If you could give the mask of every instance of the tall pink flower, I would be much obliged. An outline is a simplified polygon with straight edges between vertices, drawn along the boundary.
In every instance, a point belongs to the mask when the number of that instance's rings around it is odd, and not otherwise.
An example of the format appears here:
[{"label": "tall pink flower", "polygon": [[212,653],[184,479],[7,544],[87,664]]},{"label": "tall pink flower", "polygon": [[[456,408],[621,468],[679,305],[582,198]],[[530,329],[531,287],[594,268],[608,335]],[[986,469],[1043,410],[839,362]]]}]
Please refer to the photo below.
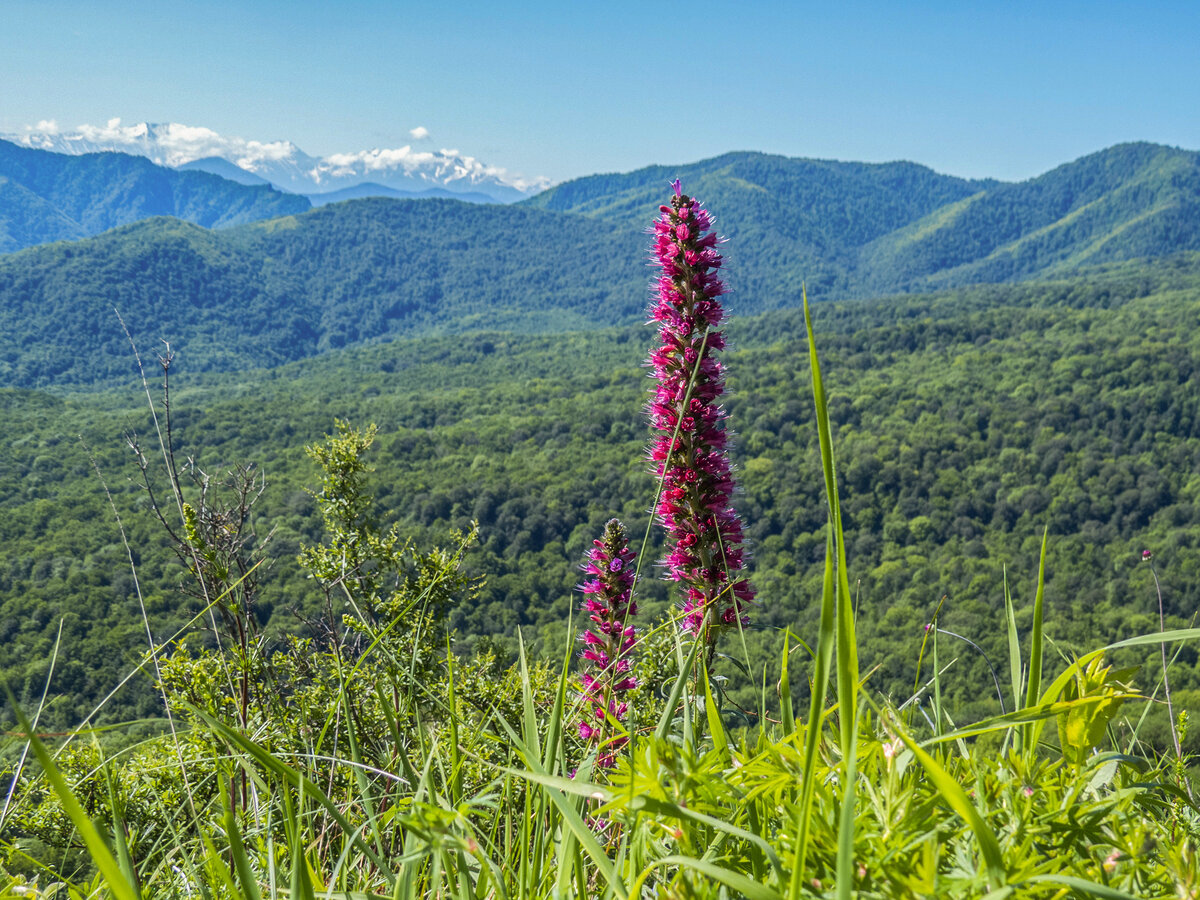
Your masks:
[{"label": "tall pink flower", "polygon": [[593,624],[579,637],[583,644],[581,656],[587,671],[581,675],[581,698],[587,711],[579,727],[580,738],[598,745],[597,764],[603,768],[612,767],[616,752],[625,742],[624,736],[614,735],[611,720],[623,722],[627,713],[627,703],[620,699],[623,694],[636,686],[636,679],[632,676],[630,652],[636,641],[635,628],[629,621],[637,612],[636,602],[632,600],[635,572],[632,564],[636,554],[629,547],[624,527],[616,518],[606,524],[602,538],[595,541],[583,569],[590,577],[581,587],[584,597],[582,608]]},{"label": "tall pink flower", "polygon": [[754,590],[742,572],[744,558],[742,525],[730,502],[734,484],[726,451],[725,410],[718,404],[724,391],[723,367],[714,355],[725,347],[723,334],[717,329],[725,315],[719,298],[726,292],[718,273],[723,262],[711,215],[675,181],[671,206],[662,206],[652,229],[652,253],[661,271],[656,280],[650,315],[659,325],[659,343],[648,359],[658,386],[648,407],[652,425],[661,434],[651,442],[649,454],[656,474],[662,478],[662,491],[655,513],[669,534],[665,564],[670,578],[684,585],[683,627],[711,643],[721,627],[748,623],[744,610],[754,599]]}]

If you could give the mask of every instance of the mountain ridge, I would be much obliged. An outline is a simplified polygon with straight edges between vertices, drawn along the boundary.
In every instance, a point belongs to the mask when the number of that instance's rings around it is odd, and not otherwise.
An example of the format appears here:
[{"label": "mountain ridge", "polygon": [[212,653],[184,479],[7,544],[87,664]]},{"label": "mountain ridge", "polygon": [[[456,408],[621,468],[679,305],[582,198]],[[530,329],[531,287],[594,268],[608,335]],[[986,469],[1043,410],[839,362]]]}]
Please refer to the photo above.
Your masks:
[{"label": "mountain ridge", "polygon": [[[36,247],[0,258],[0,383],[25,386],[104,383],[127,369],[123,335],[110,325],[113,306],[150,336],[197,342],[201,368],[221,370],[304,358],[344,346],[407,336],[494,330],[550,333],[637,322],[645,313],[647,270],[636,262],[645,252],[644,224],[668,193],[665,176],[681,177],[687,192],[698,195],[718,214],[717,230],[725,234],[731,315],[798,307],[805,287],[813,299],[843,299],[925,292],[972,284],[1055,278],[1091,267],[1200,251],[1200,153],[1144,143],[1121,145],[1075,160],[1027,182],[976,181],[945,176],[912,162],[875,164],[801,160],[742,151],[676,168],[652,167],[619,176],[591,176],[520,204],[480,206],[446,199],[360,199],[214,231],[157,217],[80,242]],[[80,345],[97,350],[86,366],[77,358]],[[24,197],[18,189],[0,184],[0,191]]]},{"label": "mountain ridge", "polygon": [[222,227],[307,210],[311,205],[306,198],[280,192],[269,186],[241,185],[205,171],[179,171],[157,165],[141,157],[115,153],[99,153],[74,156],[28,149],[0,139],[0,176],[10,188],[0,200],[0,253],[16,251],[35,244],[61,240],[77,240],[156,215],[172,215],[206,227]]}]

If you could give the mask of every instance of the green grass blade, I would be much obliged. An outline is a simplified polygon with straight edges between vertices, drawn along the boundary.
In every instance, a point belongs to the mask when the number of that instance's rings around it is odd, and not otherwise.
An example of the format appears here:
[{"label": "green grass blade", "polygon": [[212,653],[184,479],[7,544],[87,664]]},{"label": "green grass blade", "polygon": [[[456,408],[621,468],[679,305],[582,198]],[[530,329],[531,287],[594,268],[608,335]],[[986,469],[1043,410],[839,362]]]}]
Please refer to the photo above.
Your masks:
[{"label": "green grass blade", "polygon": [[505,768],[501,770],[512,776],[557,790],[569,795],[590,798],[602,803],[610,803],[615,795],[610,787],[586,780],[581,777],[573,778],[547,773],[541,770],[535,771],[511,768]]},{"label": "green grass blade", "polygon": [[559,897],[566,897],[572,895],[571,886],[577,875],[581,873],[584,869],[579,853],[578,844],[573,832],[567,829],[556,843],[555,856],[557,860],[554,896]]},{"label": "green grass blade", "polygon": [[704,665],[702,673],[705,695],[705,706],[708,725],[714,748],[725,763],[729,763],[730,757],[727,737],[720,714],[713,697],[707,665]]},{"label": "green grass blade", "polygon": [[140,894],[140,886],[125,833],[124,806],[122,798],[118,794],[107,762],[102,765],[101,770],[107,791],[113,818],[113,839],[119,865],[128,882]]},{"label": "green grass blade", "polygon": [[692,641],[691,649],[685,660],[683,660],[678,674],[660,718],[655,731],[655,737],[660,740],[665,739],[671,725],[672,717],[681,697],[702,645],[701,641]]},{"label": "green grass blade", "polygon": [[800,896],[809,835],[812,803],[816,787],[816,762],[823,721],[823,708],[828,686],[835,634],[834,623],[834,584],[832,535],[828,535],[822,597],[820,625],[811,691],[809,715],[805,731],[804,760],[800,801],[797,811],[796,857],[788,894],[790,900],[797,900]]},{"label": "green grass blade", "polygon": [[523,729],[526,743],[541,759],[541,750],[538,723],[533,696],[531,679],[529,672],[523,637],[518,628],[518,656],[522,688]]},{"label": "green grass blade", "polygon": [[[205,849],[205,866],[207,870],[209,881],[214,888],[223,885],[229,897],[233,900],[242,897],[220,853],[208,834],[204,834],[202,838]],[[214,895],[219,896],[219,892],[214,890]]]},{"label": "green grass blade", "polygon": [[[291,802],[289,793],[284,791],[284,804],[285,826],[291,859],[290,888],[289,900],[315,900],[313,887],[308,868],[308,863],[303,832],[300,827],[296,809]],[[305,791],[301,783],[297,805],[303,806]]]},{"label": "green grass blade", "polygon": [[[960,728],[938,734],[920,743],[924,747],[928,747],[955,742],[989,733],[1009,730],[1017,727],[1038,723],[1078,708],[1093,705],[1100,701],[1094,699],[1082,698],[1069,701],[1038,703],[1040,704],[1013,712],[990,717]],[[1130,700],[1141,698],[1139,694],[1115,694],[1114,699]]]},{"label": "green grass blade", "polygon": [[737,872],[731,871],[708,861],[677,855],[671,855],[652,861],[631,886],[630,896],[641,896],[642,886],[656,867],[686,867],[699,872],[707,877],[732,889],[736,894],[749,900],[782,900],[781,895],[773,889]]},{"label": "green grass blade", "polygon": [[235,813],[228,802],[228,789],[224,782],[221,786],[221,795],[225,798],[224,823],[226,835],[229,845],[229,852],[232,857],[237,875],[242,887],[242,893],[247,900],[261,900],[261,893],[243,842]]},{"label": "green grass blade", "polygon": [[841,740],[843,748],[852,742],[855,724],[860,680],[853,603],[848,576],[844,537],[841,519],[831,429],[826,398],[806,291],[803,300],[815,410],[829,516],[833,537],[836,563],[837,683]]},{"label": "green grass blade", "polygon": [[[553,773],[557,768],[565,711],[567,687],[570,677],[570,666],[574,642],[568,641],[557,684],[554,706],[550,716],[542,765],[543,772]],[[556,842],[555,853],[558,861],[555,885],[555,896],[570,896],[572,881],[583,877],[586,869],[575,833],[568,827]]]},{"label": "green grass blade", "polygon": [[[1040,557],[1031,634],[1030,657],[1028,667],[1028,678],[1025,705],[1032,706],[1038,701],[1041,687],[1043,644],[1044,596],[1045,566],[1048,532],[1048,526],[1044,531]],[[1028,742],[1026,748],[1032,743],[1032,732],[1027,732]]]},{"label": "green grass blade", "polygon": [[789,645],[790,633],[785,631],[783,653],[781,662],[780,693],[780,707],[783,732],[785,737],[791,737],[795,732],[796,725],[791,692],[788,666],[790,650]]},{"label": "green grass blade", "polygon": [[931,655],[933,663],[933,693],[934,731],[935,735],[941,735],[943,731],[942,723],[943,719],[943,708],[941,692],[941,671],[938,649],[938,639],[937,620],[935,619],[933,628],[930,633],[931,645]]},{"label": "green grass blade", "polygon": [[[574,642],[568,640],[555,696],[555,702],[548,721],[545,752],[543,758],[543,770],[554,772],[560,754],[563,735],[567,693],[570,680],[570,667],[574,649]],[[573,628],[568,621],[568,635],[573,634]]]},{"label": "green grass blade", "polygon": [[1057,874],[1044,874],[1028,877],[1023,883],[1027,884],[1032,883],[1058,884],[1076,891],[1106,900],[1142,900],[1138,896],[1104,885],[1067,875]]},{"label": "green grass blade", "polygon": [[1011,684],[1012,684],[1013,710],[1021,708],[1023,680],[1023,668],[1021,656],[1020,644],[1015,615],[1015,611],[1007,579],[1006,567],[1003,572],[1003,588],[1008,641]]},{"label": "green grass blade", "polygon": [[455,659],[450,646],[450,638],[448,633],[446,639],[447,643],[446,658],[448,689],[448,704],[447,717],[450,734],[451,776],[449,781],[450,795],[449,801],[452,806],[457,806],[461,800],[462,789],[463,761],[461,755],[461,744],[459,736],[459,709],[457,699],[455,671]]},{"label": "green grass blade", "polygon": [[842,805],[839,815],[839,833],[836,863],[837,895],[838,900],[852,900],[855,874],[854,859],[854,842],[857,777],[857,721],[849,745],[844,747],[845,763]]}]

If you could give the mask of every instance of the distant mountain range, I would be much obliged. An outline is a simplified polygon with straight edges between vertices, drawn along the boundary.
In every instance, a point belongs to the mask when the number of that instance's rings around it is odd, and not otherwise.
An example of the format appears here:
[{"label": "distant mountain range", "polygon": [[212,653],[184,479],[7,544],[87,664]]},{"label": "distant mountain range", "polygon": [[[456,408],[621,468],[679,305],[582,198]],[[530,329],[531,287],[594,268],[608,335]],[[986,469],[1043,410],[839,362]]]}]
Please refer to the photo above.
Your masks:
[{"label": "distant mountain range", "polygon": [[[388,197],[394,199],[417,199],[435,197],[481,203],[497,203],[495,196],[482,192],[462,192],[436,187],[419,190],[402,190],[373,182],[363,182],[335,190],[311,192],[306,195],[314,207],[351,199],[361,199],[369,197]],[[209,172],[244,185],[272,185],[265,178],[247,171],[220,157],[206,157],[176,167],[182,171],[196,170]]]},{"label": "distant mountain range", "polygon": [[172,168],[157,165],[144,157],[106,151],[74,155],[27,148],[0,139],[0,254],[58,240],[76,240],[154,216],[172,216],[206,227],[217,228],[303,212],[314,206],[368,197],[400,199],[444,198],[476,203],[495,203],[495,198],[483,192],[459,192],[437,187],[408,191],[370,182],[304,196],[278,190],[272,183],[221,158],[207,157]]},{"label": "distant mountain range", "polygon": [[199,168],[244,183],[269,183],[284,191],[301,194],[328,193],[371,183],[408,194],[420,194],[433,188],[456,194],[483,195],[493,202],[511,202],[549,186],[548,178],[522,178],[453,149],[426,150],[409,144],[398,148],[377,148],[314,158],[287,140],[265,142],[221,135],[211,129],[174,123],[138,123],[126,126],[115,118],[103,126],[82,126],[68,133],[48,122],[1,138],[26,147],[74,155],[99,152],[121,152],[145,157],[163,166]]},{"label": "distant mountain range", "polygon": [[[345,345],[400,336],[490,329],[551,332],[639,321],[646,303],[645,228],[675,177],[712,208],[725,235],[731,311],[741,314],[798,306],[802,285],[818,300],[929,291],[966,284],[1058,278],[1087,267],[1200,250],[1200,153],[1144,143],[1114,146],[1018,184],[952,178],[912,163],[867,164],[797,159],[743,152],[696,163],[573,180],[516,205],[482,207],[444,199],[370,199],[342,202],[216,231],[173,218],[150,219],[76,243],[37,247],[0,257],[0,385],[101,383],[128,371],[128,354],[111,310],[116,306],[144,343],[165,339],[186,350],[195,368],[230,370],[299,359]],[[44,179],[55,188],[38,194],[15,179],[0,185],[0,218],[16,207],[25,222],[93,221],[79,210],[102,209],[104,177],[118,178],[113,202],[129,217],[152,206],[130,186],[130,157],[108,154],[69,159],[84,170]],[[146,183],[164,197],[181,197],[185,178],[208,179],[240,202],[309,202],[203,173],[157,171]],[[66,202],[72,185],[94,199]],[[12,207],[13,192],[27,203]]]},{"label": "distant mountain range", "polygon": [[306,195],[314,207],[355,199],[363,199],[371,197],[382,197],[394,199],[426,199],[430,198],[451,199],[475,203],[496,203],[495,199],[490,195],[479,192],[457,192],[441,188],[431,188],[421,191],[405,191],[370,182],[367,182],[338,190]]},{"label": "distant mountain range", "polygon": [[278,191],[266,183],[246,186],[205,171],[179,171],[159,166],[141,157],[112,153],[95,153],[73,156],[22,147],[0,140],[0,254],[51,241],[80,239],[154,216],[173,216],[211,229],[303,212],[312,207],[307,198]]}]

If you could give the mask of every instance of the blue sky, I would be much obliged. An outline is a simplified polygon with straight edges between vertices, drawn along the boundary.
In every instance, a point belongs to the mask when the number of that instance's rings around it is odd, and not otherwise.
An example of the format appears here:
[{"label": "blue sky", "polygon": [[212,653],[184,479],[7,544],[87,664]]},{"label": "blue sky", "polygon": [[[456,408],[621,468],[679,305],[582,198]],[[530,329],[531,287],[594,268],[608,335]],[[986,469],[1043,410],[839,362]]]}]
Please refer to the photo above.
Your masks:
[{"label": "blue sky", "polygon": [[46,118],[67,129],[119,117],[126,123],[175,121],[255,140],[289,139],[312,155],[405,145],[415,127],[428,128],[430,145],[455,149],[516,173],[561,180],[585,174],[691,161],[738,149],[863,161],[912,159],[949,174],[1021,179],[1114,143],[1142,139],[1200,150],[1200,2],[905,2],[889,3],[669,2],[537,3],[281,2],[0,1],[0,132],[15,132]]}]

